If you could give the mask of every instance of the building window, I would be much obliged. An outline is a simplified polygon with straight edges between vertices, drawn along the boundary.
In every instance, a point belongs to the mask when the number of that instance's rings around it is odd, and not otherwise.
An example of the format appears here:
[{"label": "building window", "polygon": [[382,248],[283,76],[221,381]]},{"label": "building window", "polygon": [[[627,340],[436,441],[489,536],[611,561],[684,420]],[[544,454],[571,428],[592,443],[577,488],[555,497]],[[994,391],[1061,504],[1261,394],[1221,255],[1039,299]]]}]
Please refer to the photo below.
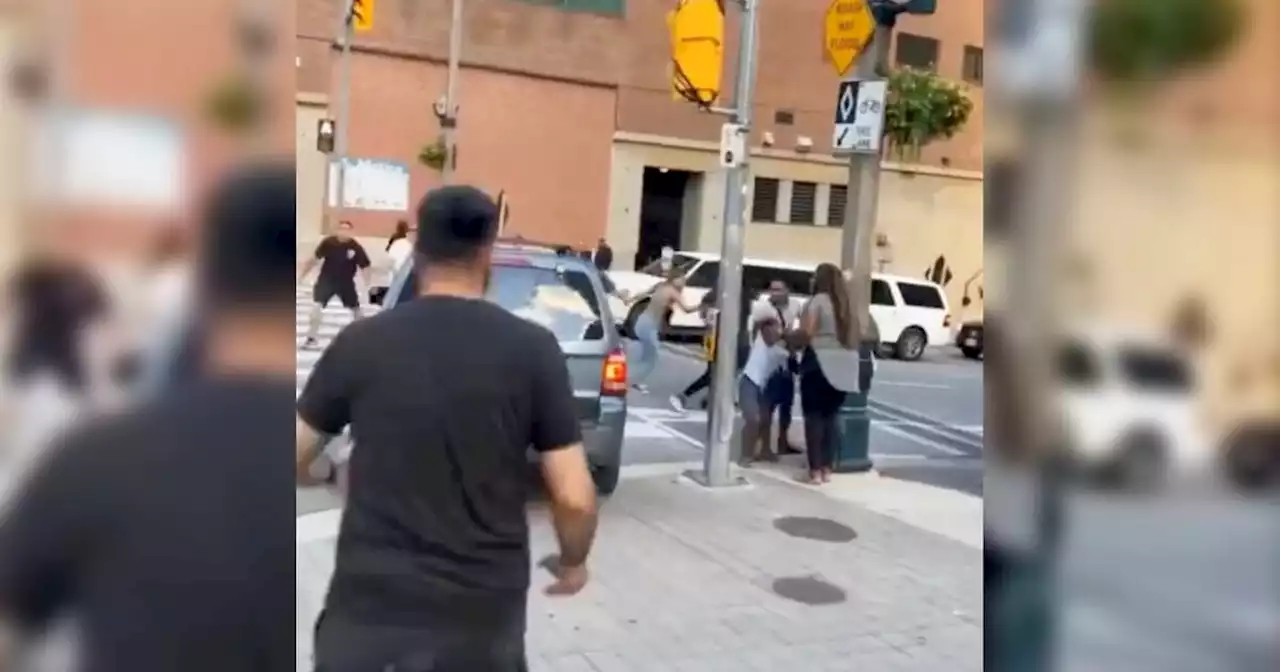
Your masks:
[{"label": "building window", "polygon": [[553,7],[567,11],[593,13],[620,16],[625,15],[625,8],[626,0],[522,0],[527,3]]},{"label": "building window", "polygon": [[905,33],[898,33],[897,40],[895,61],[898,66],[905,66],[924,70],[937,71],[939,56],[939,43],[937,39]]},{"label": "building window", "polygon": [[983,57],[984,53],[982,47],[969,46],[965,46],[963,56],[963,67],[962,75],[964,80],[972,84],[981,85],[983,82]]},{"label": "building window", "polygon": [[754,181],[752,204],[752,220],[759,222],[776,222],[777,218],[779,183],[779,179],[756,177]]},{"label": "building window", "polygon": [[816,198],[817,184],[812,182],[798,182],[793,182],[789,222],[797,224],[813,224],[815,220]]},{"label": "building window", "polygon": [[794,124],[794,115],[792,111],[788,110],[777,110],[774,116],[776,124],[783,125],[790,125]]},{"label": "building window", "polygon": [[847,185],[834,184],[830,186],[830,193],[828,205],[828,225],[836,227],[842,226],[847,202]]}]

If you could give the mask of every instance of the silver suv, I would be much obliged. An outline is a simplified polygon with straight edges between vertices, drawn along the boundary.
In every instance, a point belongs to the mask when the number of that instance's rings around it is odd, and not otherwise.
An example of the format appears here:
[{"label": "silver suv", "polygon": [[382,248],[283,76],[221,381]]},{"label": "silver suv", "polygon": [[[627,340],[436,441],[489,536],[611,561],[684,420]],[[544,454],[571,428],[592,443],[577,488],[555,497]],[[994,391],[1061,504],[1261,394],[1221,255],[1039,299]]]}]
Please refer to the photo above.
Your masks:
[{"label": "silver suv", "polygon": [[[627,366],[624,345],[608,307],[606,289],[601,276],[592,263],[577,257],[559,254],[552,248],[500,242],[495,249],[488,299],[514,314],[544,326],[556,336],[564,353],[582,426],[585,446],[598,489],[604,494],[611,494],[617,487],[627,412]],[[397,269],[388,288],[383,308],[388,310],[415,298],[414,263],[412,259]]]}]

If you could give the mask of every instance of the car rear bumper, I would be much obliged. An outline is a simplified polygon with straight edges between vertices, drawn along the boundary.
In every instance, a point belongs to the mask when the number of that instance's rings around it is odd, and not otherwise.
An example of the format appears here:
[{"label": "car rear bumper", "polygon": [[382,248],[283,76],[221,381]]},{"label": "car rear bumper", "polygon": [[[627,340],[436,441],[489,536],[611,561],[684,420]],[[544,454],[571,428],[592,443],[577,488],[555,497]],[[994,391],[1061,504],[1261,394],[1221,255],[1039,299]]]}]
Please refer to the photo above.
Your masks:
[{"label": "car rear bumper", "polygon": [[[606,398],[601,400],[601,411],[596,422],[582,424],[583,445],[591,467],[613,466],[621,464],[626,420],[626,404],[622,399]],[[538,456],[532,449],[528,452],[529,461],[537,461]]]}]

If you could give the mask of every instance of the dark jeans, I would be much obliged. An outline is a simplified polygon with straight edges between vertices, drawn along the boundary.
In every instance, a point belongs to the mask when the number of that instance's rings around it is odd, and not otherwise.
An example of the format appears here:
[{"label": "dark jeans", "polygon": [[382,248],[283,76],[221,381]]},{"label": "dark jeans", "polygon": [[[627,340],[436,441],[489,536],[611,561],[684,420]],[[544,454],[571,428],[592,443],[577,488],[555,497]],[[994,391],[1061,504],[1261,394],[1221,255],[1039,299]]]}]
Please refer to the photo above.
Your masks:
[{"label": "dark jeans", "polygon": [[317,621],[315,641],[315,672],[528,672],[525,657],[523,623],[504,630],[479,631],[461,626],[438,629],[354,623],[322,615]]},{"label": "dark jeans", "polygon": [[837,418],[840,407],[846,395],[832,386],[823,373],[811,348],[805,353],[800,366],[801,405],[805,423],[805,436],[810,471],[819,471],[833,468],[840,434]]},{"label": "dark jeans", "polygon": [[689,398],[705,389],[709,388],[712,380],[714,369],[714,361],[709,361],[703,373],[691,383],[682,391],[680,396],[685,399]]},{"label": "dark jeans", "polygon": [[836,449],[840,436],[836,413],[805,413],[804,418],[805,424],[804,429],[806,442],[808,463],[810,471],[820,471],[833,468],[835,459]]},{"label": "dark jeans", "polygon": [[768,401],[770,415],[776,410],[778,416],[780,435],[785,442],[786,431],[790,426],[792,422],[795,393],[795,375],[788,369],[776,372],[769,380],[765,390],[766,397]]},{"label": "dark jeans", "polygon": [[[704,389],[709,389],[713,381],[715,364],[714,360],[707,362],[706,368],[702,374],[683,390],[680,396],[686,400]],[[740,346],[737,353],[737,371],[740,372],[745,365],[749,350]]]}]

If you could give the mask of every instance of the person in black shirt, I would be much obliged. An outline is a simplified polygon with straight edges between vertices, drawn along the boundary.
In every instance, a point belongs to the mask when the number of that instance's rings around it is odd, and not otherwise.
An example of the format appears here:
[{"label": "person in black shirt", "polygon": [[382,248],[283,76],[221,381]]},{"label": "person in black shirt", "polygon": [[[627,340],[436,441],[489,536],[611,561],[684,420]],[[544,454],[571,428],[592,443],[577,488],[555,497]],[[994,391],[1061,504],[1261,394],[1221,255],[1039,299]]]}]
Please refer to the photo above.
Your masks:
[{"label": "person in black shirt", "polygon": [[601,237],[598,241],[596,248],[592,256],[595,266],[602,272],[610,270],[613,259],[613,253],[612,249],[608,244],[605,238]]},{"label": "person in black shirt", "polygon": [[524,671],[524,637],[530,570],[527,458],[530,447],[538,453],[560,544],[560,558],[547,566],[555,576],[549,594],[575,595],[588,580],[585,565],[596,527],[596,493],[586,459],[564,356],[553,333],[484,299],[498,226],[498,205],[472,187],[447,186],[427,194],[418,207],[417,298],[344,329],[321,356],[297,403],[297,468],[299,483],[313,483],[313,467],[329,438],[349,427],[357,443],[350,457],[346,507],[338,533],[335,569],[323,611],[316,625],[315,662],[318,671],[425,670],[468,672]]},{"label": "person in black shirt", "polygon": [[102,323],[108,312],[107,298],[95,279],[80,266],[54,253],[36,255],[22,267],[11,281],[9,291],[16,318],[14,341],[7,356],[7,373],[11,381],[20,386],[43,376],[51,377],[72,397],[82,397],[89,392],[93,382],[87,355],[87,339],[94,325]]},{"label": "person in black shirt", "polygon": [[294,501],[286,486],[292,471],[286,450],[295,376],[289,301],[296,268],[294,165],[255,166],[233,176],[215,191],[206,216],[198,292],[208,316],[201,380],[120,415],[91,420],[50,447],[0,524],[0,630],[0,669],[23,669],[23,644],[34,641],[64,612],[74,617],[84,672],[277,672],[296,668]]},{"label": "person in black shirt", "polygon": [[298,284],[313,270],[316,264],[320,263],[320,271],[313,290],[314,305],[309,318],[309,325],[303,347],[317,348],[317,338],[323,310],[332,299],[338,298],[344,307],[351,310],[355,319],[361,318],[361,303],[355,277],[360,272],[365,287],[371,287],[368,271],[371,262],[363,246],[351,236],[352,226],[351,222],[344,220],[339,224],[338,232],[321,240],[315,250],[313,257],[306,261],[298,278]]}]

